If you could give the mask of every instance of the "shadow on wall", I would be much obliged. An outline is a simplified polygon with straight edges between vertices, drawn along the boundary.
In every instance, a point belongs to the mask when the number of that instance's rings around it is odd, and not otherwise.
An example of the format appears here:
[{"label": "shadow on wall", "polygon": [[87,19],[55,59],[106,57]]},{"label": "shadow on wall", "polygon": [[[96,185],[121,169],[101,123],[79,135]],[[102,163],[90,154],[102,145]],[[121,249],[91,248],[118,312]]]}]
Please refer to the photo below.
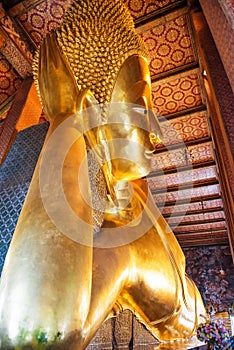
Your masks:
[{"label": "shadow on wall", "polygon": [[227,246],[217,246],[213,247],[185,248],[183,250],[186,257],[186,262],[187,266],[186,271],[189,276],[193,279],[199,289],[206,307],[211,305],[219,312],[228,311],[234,302],[234,270],[230,248]]}]

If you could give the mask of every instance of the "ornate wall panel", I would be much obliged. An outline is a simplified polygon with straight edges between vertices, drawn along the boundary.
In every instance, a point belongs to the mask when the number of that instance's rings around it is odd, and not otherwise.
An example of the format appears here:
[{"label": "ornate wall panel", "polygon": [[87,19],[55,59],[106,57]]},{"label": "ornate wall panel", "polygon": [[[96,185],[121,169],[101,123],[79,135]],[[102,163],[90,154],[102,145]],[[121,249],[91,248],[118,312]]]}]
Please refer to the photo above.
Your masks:
[{"label": "ornate wall panel", "polygon": [[124,0],[122,1],[126,4],[130,11],[133,18],[138,18],[143,16],[149,13],[154,11],[171,4],[176,2],[178,0]]},{"label": "ornate wall panel", "polygon": [[48,0],[42,1],[37,6],[22,14],[17,17],[18,20],[31,38],[33,42],[37,45],[41,42],[42,38],[51,30],[57,27],[61,22],[65,12],[69,5],[73,1],[61,0],[54,1],[52,0]]},{"label": "ornate wall panel", "polygon": [[163,171],[178,168],[183,166],[199,164],[206,162],[209,162],[214,160],[213,148],[211,142],[205,142],[200,144],[189,146],[185,148],[181,148],[158,153],[154,154],[151,167],[152,171],[163,170]]},{"label": "ornate wall panel", "polygon": [[211,142],[207,142],[205,143],[198,144],[196,145],[192,145],[187,147],[192,163],[193,164],[200,164],[204,162],[214,161],[214,153],[213,146]]},{"label": "ornate wall panel", "polygon": [[22,79],[9,62],[3,55],[4,54],[0,53],[0,105],[2,104],[17,91],[22,82]]},{"label": "ornate wall panel", "polygon": [[150,188],[152,191],[161,189],[166,188],[169,190],[174,187],[190,184],[196,184],[213,181],[217,180],[217,176],[215,166],[205,168],[197,169],[190,169],[186,171],[179,171],[175,173],[158,176],[151,177],[147,178]]},{"label": "ornate wall panel", "polygon": [[[213,230],[226,230],[226,223],[224,222],[216,222],[214,223],[208,223],[192,225],[184,226],[178,226],[173,227],[173,230],[175,233],[180,232],[178,233],[185,232],[191,233],[189,232],[200,232],[204,231],[205,232],[209,232]],[[172,224],[171,226],[173,226]]]},{"label": "ornate wall panel", "polygon": [[[171,120],[167,121],[162,121],[160,125],[163,133],[163,142],[157,145],[156,149],[159,149],[164,146],[174,145],[182,142],[186,142],[201,139],[209,136],[210,134],[207,118],[206,112],[198,112],[191,115],[175,118]],[[183,144],[181,144],[181,148],[184,149]]]},{"label": "ornate wall panel", "polygon": [[[165,15],[162,24],[162,19],[156,20],[150,23],[150,30],[143,30],[149,26],[144,26],[138,30],[147,46],[150,54],[151,59],[150,66],[151,76],[174,69],[195,61],[195,56],[189,29],[188,18],[187,14],[180,14],[180,16],[169,20]],[[176,15],[179,15],[176,10]]]},{"label": "ornate wall panel", "polygon": [[32,73],[32,55],[27,46],[26,42],[21,38],[19,34],[20,30],[9,16],[5,12],[4,10],[0,5],[0,51],[5,57],[12,65],[22,78],[25,78]]},{"label": "ornate wall panel", "polygon": [[188,203],[192,200],[201,201],[202,199],[206,200],[207,198],[211,198],[220,197],[220,190],[219,185],[212,185],[208,186],[205,186],[196,188],[186,189],[178,191],[159,193],[154,194],[153,196],[155,200],[155,203],[161,206],[162,206],[166,203],[175,203],[178,201],[184,201]]},{"label": "ornate wall panel", "polygon": [[25,59],[21,52],[16,48],[15,43],[8,39],[3,47],[1,47],[1,52],[14,68],[15,71],[23,78],[25,78],[32,73],[31,64],[26,60]]},{"label": "ornate wall panel", "polygon": [[173,150],[169,150],[167,151],[154,154],[154,156],[152,160],[151,165],[152,172],[170,170],[189,165],[192,163],[190,157],[189,159],[187,149],[185,147]]},{"label": "ornate wall panel", "polygon": [[197,70],[193,70],[188,72],[162,80],[152,83],[152,95],[154,107],[156,112],[160,115],[164,116],[191,108],[199,106],[203,104],[203,101],[201,91],[201,87],[198,72]]},{"label": "ornate wall panel", "polygon": [[174,206],[164,207],[162,213],[166,216],[173,214],[180,214],[180,213],[184,214],[188,212],[192,213],[197,211],[216,210],[221,210],[222,208],[222,200],[220,199],[216,199],[214,200],[208,200],[210,201],[202,200],[198,201],[198,202],[186,204],[184,205],[182,204]]},{"label": "ornate wall panel", "polygon": [[215,229],[211,229],[207,231],[206,230],[201,232],[197,231],[191,232],[185,232],[176,234],[178,241],[183,247],[183,243],[186,242],[187,246],[201,246],[222,245],[227,245],[228,243],[227,230],[225,229],[221,229],[213,230]]},{"label": "ornate wall panel", "polygon": [[225,220],[224,213],[220,211],[221,212],[206,213],[196,214],[185,216],[184,215],[181,221],[181,217],[176,217],[170,218],[170,224],[175,224],[179,223],[182,225],[187,223],[196,222],[199,224],[200,222],[205,221],[214,221]]}]

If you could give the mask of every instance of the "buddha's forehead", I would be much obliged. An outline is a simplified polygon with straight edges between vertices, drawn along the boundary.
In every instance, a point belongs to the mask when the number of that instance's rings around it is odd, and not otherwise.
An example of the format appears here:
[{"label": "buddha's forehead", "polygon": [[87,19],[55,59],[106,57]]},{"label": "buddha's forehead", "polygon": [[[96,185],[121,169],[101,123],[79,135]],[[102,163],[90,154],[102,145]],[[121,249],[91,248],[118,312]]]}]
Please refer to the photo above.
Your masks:
[{"label": "buddha's forehead", "polygon": [[111,98],[111,102],[119,102],[134,103],[138,104],[138,103],[142,96],[151,99],[151,87],[150,74],[147,60],[143,56],[139,55],[133,55],[124,61],[123,65],[120,69],[113,89]]}]

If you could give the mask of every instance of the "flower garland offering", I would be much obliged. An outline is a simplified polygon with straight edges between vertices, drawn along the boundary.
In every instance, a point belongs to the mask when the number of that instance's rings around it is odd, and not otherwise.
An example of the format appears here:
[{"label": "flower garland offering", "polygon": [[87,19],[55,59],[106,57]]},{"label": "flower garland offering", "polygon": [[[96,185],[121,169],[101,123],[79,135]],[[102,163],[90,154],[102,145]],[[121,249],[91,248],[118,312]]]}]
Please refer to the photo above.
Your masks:
[{"label": "flower garland offering", "polygon": [[204,323],[200,324],[197,329],[197,338],[201,341],[205,342],[215,347],[217,346],[221,350],[227,343],[229,339],[229,332],[224,323],[223,320],[219,319],[211,319],[209,320],[208,320]]}]

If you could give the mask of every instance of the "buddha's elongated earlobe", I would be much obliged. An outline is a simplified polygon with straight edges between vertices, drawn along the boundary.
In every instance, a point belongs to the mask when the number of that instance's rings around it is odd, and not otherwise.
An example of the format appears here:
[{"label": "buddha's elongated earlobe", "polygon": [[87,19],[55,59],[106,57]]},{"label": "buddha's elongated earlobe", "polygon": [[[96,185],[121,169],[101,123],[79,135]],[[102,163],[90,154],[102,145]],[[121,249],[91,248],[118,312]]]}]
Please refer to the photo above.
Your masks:
[{"label": "buddha's elongated earlobe", "polygon": [[107,138],[102,123],[101,119],[102,111],[102,107],[95,98],[91,91],[89,89],[85,89],[81,91],[77,99],[77,112],[79,117],[82,116],[84,138],[85,137],[87,145],[91,152],[93,152],[97,161],[98,161],[99,165],[102,170],[106,182],[107,188],[107,194],[111,202],[114,202],[116,200],[116,196],[114,188],[114,180],[112,175],[110,157]]},{"label": "buddha's elongated earlobe", "polygon": [[83,130],[84,135],[86,139],[88,147],[94,151],[99,161],[103,156],[99,146],[99,139],[98,132],[101,122],[101,112],[100,107],[97,101],[92,93],[89,89],[85,89],[80,92],[77,98],[77,112],[78,116],[82,118]]}]

